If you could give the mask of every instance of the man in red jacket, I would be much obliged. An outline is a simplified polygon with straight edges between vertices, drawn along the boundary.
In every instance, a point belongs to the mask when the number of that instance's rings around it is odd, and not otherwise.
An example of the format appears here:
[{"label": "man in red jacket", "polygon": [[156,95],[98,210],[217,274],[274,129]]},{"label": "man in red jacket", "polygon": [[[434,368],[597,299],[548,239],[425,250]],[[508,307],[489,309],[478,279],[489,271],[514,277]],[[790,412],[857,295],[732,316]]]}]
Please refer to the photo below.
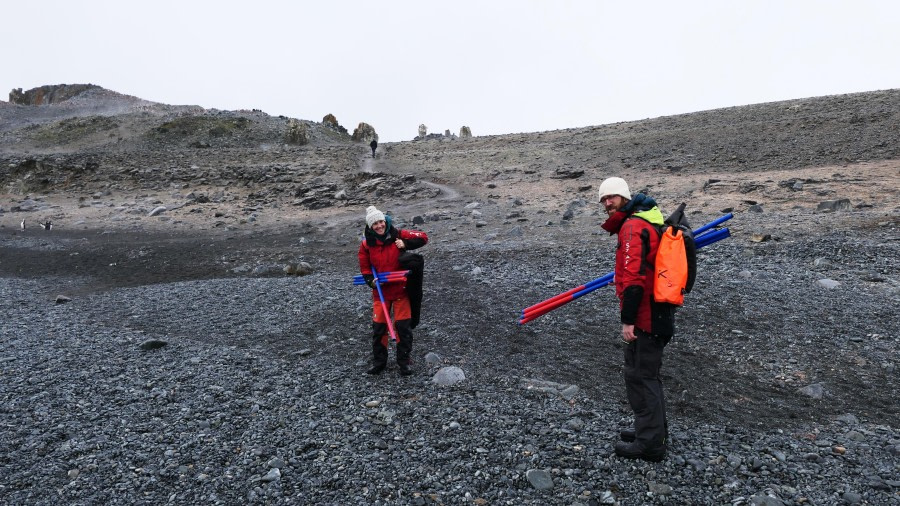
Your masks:
[{"label": "man in red jacket", "polygon": [[410,361],[413,339],[411,321],[412,316],[410,302],[406,289],[406,283],[399,281],[381,284],[381,289],[384,300],[384,308],[377,292],[372,267],[379,273],[402,270],[399,258],[402,252],[419,248],[427,243],[429,237],[423,232],[403,229],[399,230],[392,226],[391,219],[373,205],[366,208],[366,226],[363,239],[358,252],[360,271],[367,283],[372,288],[373,302],[373,333],[372,337],[373,365],[366,373],[379,374],[386,368],[388,357],[388,322],[385,316],[385,306],[388,314],[393,311],[394,326],[398,337],[396,361],[401,375],[406,376],[411,375]]},{"label": "man in red jacket", "polygon": [[599,190],[600,203],[610,216],[601,228],[617,236],[615,275],[616,296],[620,299],[620,315],[625,358],[624,375],[627,397],[634,414],[634,428],[621,431],[622,440],[615,444],[615,453],[622,457],[658,462],[666,458],[667,426],[664,397],[660,373],[663,350],[673,334],[674,306],[656,303],[653,299],[654,267],[660,236],[658,229],[665,221],[653,198],[639,193],[633,199],[626,182],[617,176],[603,180]]}]

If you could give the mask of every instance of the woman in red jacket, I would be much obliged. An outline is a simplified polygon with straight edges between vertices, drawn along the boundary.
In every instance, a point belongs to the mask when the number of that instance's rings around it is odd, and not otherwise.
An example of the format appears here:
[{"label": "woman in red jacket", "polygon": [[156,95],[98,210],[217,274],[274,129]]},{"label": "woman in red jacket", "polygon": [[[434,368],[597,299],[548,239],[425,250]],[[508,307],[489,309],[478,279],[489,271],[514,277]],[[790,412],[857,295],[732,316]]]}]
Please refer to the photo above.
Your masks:
[{"label": "woman in red jacket", "polygon": [[[373,333],[372,337],[373,365],[366,373],[379,374],[386,368],[388,357],[388,322],[377,291],[372,267],[379,273],[402,270],[399,258],[404,251],[416,249],[427,244],[428,236],[423,232],[394,228],[391,223],[391,218],[386,216],[374,206],[369,206],[366,210],[366,226],[363,239],[358,252],[360,271],[367,283],[372,288],[373,302]],[[411,321],[411,308],[404,281],[396,281],[380,285],[388,315],[393,310],[394,326],[398,336],[396,361],[401,375],[406,376],[411,375],[410,360],[413,339]]]}]

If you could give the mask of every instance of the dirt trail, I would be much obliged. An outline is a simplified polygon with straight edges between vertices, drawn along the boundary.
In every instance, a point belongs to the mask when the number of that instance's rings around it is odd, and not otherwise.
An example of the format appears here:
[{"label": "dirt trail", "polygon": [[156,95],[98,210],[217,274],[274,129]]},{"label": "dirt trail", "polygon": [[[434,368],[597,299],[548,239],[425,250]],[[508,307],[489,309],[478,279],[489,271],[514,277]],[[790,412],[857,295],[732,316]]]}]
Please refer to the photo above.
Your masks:
[{"label": "dirt trail", "polygon": [[[391,163],[384,153],[377,159],[373,159],[367,156],[362,158],[361,167],[362,172],[371,174],[377,171],[393,174],[400,173],[395,165]],[[461,192],[450,186],[419,178],[418,182],[425,185],[440,191],[437,201],[454,201],[461,198]],[[419,202],[402,207],[404,210],[417,209],[428,202]]]}]

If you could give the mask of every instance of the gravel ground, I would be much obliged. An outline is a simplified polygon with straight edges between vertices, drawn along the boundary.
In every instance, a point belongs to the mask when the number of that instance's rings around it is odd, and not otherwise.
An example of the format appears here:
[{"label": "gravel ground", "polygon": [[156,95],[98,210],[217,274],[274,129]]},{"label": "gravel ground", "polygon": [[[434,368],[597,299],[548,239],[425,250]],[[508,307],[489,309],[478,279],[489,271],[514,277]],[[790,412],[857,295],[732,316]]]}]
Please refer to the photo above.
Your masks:
[{"label": "gravel ground", "polygon": [[[425,249],[434,275],[426,301],[427,321],[416,331],[415,376],[405,380],[392,369],[377,379],[361,373],[367,366],[368,292],[350,285],[353,259],[322,262],[310,276],[206,279],[84,291],[94,280],[75,277],[2,278],[0,306],[5,317],[0,361],[3,431],[0,441],[0,495],[4,504],[188,503],[447,504],[900,504],[897,475],[900,450],[896,389],[897,323],[881,309],[898,301],[897,285],[876,273],[896,270],[898,239],[893,221],[882,267],[854,251],[875,251],[875,239],[834,235],[753,244],[737,237],[713,245],[703,253],[701,281],[678,320],[687,330],[670,345],[664,367],[673,428],[669,459],[660,464],[625,461],[611,455],[617,429],[629,423],[622,390],[614,305],[610,291],[600,291],[523,327],[515,325],[515,310],[597,276],[612,260],[589,252],[612,239],[597,235],[560,259],[552,244],[523,252],[515,240],[496,238],[487,246],[437,242]],[[83,241],[44,239],[36,243],[8,237],[6,243],[72,254]],[[454,385],[437,385],[432,378],[442,367],[460,367],[466,379]],[[842,298],[816,282],[825,278],[841,282]],[[56,304],[56,293],[80,293],[69,302]],[[547,279],[523,291],[521,279]],[[159,340],[168,345],[144,350]]]}]

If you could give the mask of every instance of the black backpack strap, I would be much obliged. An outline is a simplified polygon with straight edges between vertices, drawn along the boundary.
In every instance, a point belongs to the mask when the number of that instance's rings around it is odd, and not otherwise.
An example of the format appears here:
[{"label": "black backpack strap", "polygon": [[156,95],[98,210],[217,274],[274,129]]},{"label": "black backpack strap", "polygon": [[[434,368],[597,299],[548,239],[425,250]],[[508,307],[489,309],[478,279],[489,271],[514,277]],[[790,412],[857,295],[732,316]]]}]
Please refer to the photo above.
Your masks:
[{"label": "black backpack strap", "polygon": [[690,229],[690,225],[688,223],[684,213],[686,203],[681,203],[675,211],[665,220],[665,224],[675,226],[682,227]]},{"label": "black backpack strap", "polygon": [[695,282],[697,271],[697,262],[696,247],[692,231],[689,229],[685,229],[683,233],[686,256],[687,264],[688,262],[688,276],[685,287],[685,293],[690,293]]}]

